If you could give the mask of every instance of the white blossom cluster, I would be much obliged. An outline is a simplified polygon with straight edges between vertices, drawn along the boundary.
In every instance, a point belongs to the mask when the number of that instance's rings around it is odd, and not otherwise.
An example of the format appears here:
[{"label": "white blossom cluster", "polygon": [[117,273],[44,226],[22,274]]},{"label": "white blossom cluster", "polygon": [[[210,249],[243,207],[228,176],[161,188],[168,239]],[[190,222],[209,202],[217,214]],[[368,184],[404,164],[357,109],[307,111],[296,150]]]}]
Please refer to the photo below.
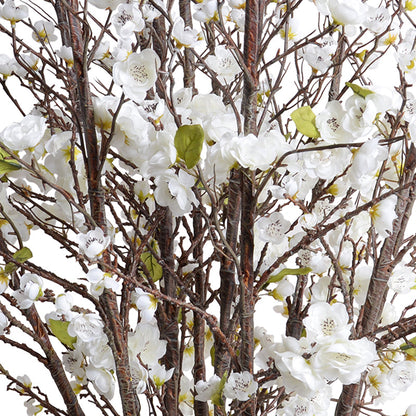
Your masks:
[{"label": "white blossom cluster", "polygon": [[[158,396],[177,369],[163,365],[168,344],[157,322],[160,300],[155,293],[165,290],[161,275],[167,271],[177,277],[177,293],[182,308],[177,321],[184,323],[180,383],[180,409],[183,415],[191,415],[196,401],[223,408],[225,413],[260,393],[284,392],[275,410],[275,415],[325,416],[336,386],[358,383],[364,373],[368,388],[365,393],[377,405],[393,398],[416,382],[416,365],[402,341],[376,349],[378,333],[356,338],[355,333],[366,298],[383,242],[392,235],[401,197],[394,189],[401,187],[407,150],[416,142],[416,93],[409,88],[405,100],[397,88],[363,84],[366,74],[348,81],[335,98],[310,101],[295,96],[287,107],[269,109],[256,134],[242,132],[241,93],[228,98],[245,78],[241,50],[224,36],[208,52],[206,27],[218,25],[237,39],[244,33],[245,1],[202,0],[192,3],[192,27],[175,11],[167,22],[167,61],[149,45],[155,22],[169,12],[163,1],[88,0],[92,13],[110,12],[108,34],[105,29],[86,61],[106,73],[107,91],[97,81],[92,101],[98,150],[107,153],[100,168],[108,205],[116,208],[108,211],[107,227],[86,225],[93,212],[85,203],[91,197],[89,159],[77,125],[60,105],[43,112],[40,105],[1,131],[0,231],[3,243],[18,252],[41,223],[60,230],[70,254],[86,267],[72,279],[75,287],[86,291],[92,304],[111,292],[120,303],[129,291],[126,329],[131,378],[136,395]],[[226,229],[214,204],[233,210],[223,192],[231,187],[230,177],[235,169],[252,172],[250,177],[258,191],[253,229],[255,282],[261,301],[273,298],[273,316],[290,320],[293,297],[304,277],[304,289],[299,297],[304,306],[299,336],[286,336],[277,328],[254,328],[257,344],[252,372],[234,369],[220,378],[210,361],[215,350],[212,332],[206,328],[204,358],[208,369],[206,379],[194,379],[193,321],[185,307],[190,298],[186,280],[203,268],[179,236],[170,267],[154,237],[159,207],[165,207],[184,236],[197,207],[210,222],[206,238],[220,254]],[[284,20],[285,8],[280,2],[267,4],[264,20],[279,28],[276,41],[278,51],[296,51],[295,64],[309,74],[313,88],[325,90],[319,82],[331,77],[340,49],[337,31],[349,40],[351,67],[370,71],[382,60],[392,60],[409,86],[416,78],[416,30],[413,26],[403,33],[391,2],[364,2],[360,0],[316,0],[302,5],[333,28],[302,47],[301,41],[307,34],[296,11]],[[28,259],[1,262],[0,291],[12,306],[28,314],[32,308],[49,307],[45,320],[49,331],[64,344],[63,363],[77,395],[91,382],[98,394],[111,401],[117,389],[116,365],[103,319],[98,312],[80,308],[67,291],[48,298],[48,278],[56,284],[57,279],[46,272],[18,271]],[[14,0],[6,0],[0,7],[2,22],[18,32],[21,20],[29,24],[38,53],[23,51],[16,56],[0,55],[0,72],[5,83],[15,78],[30,89],[45,70],[40,55],[45,54],[62,73],[74,71],[74,50],[61,42],[54,21],[29,19],[29,7]],[[392,301],[415,290],[415,271],[410,256],[403,255],[389,271],[388,300],[377,324],[388,326],[401,318]],[[200,92],[168,80],[171,72],[189,51],[198,63],[193,66],[204,80],[216,78],[212,90]],[[273,88],[279,70],[271,75],[263,73],[257,97],[258,117],[269,99],[284,100],[283,87]],[[179,127],[198,127],[203,133],[198,153],[181,150]],[[34,220],[24,215],[25,192],[16,192],[17,186],[29,193],[44,191],[44,198],[28,208]],[[0,335],[7,337],[14,324],[0,308]],[[116,269],[118,263],[132,267],[129,277],[103,266],[107,255]],[[28,415],[38,414],[42,407],[32,398],[26,402]],[[416,7],[410,0],[401,5],[410,14]],[[407,416],[416,415],[415,404],[407,409]],[[181,256],[185,251],[191,260],[184,266]],[[218,287],[209,291],[215,305]],[[233,298],[232,312],[238,309],[238,297]],[[239,326],[232,343],[239,346]],[[114,178],[129,178],[123,184]],[[140,252],[133,250],[146,241]],[[313,239],[320,229],[326,232]],[[199,302],[193,311],[200,314]]]}]

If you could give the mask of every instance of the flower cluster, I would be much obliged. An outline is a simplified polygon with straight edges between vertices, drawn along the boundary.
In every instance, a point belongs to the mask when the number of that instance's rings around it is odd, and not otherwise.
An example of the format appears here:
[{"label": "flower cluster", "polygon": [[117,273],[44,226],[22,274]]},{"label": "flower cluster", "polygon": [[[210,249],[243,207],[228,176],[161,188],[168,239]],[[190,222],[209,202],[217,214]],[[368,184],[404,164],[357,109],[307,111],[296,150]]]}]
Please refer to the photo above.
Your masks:
[{"label": "flower cluster", "polygon": [[[316,0],[307,2],[264,2],[254,10],[243,0],[202,0],[176,3],[159,0],[94,0],[46,3],[44,10],[34,2],[3,1],[0,7],[0,34],[11,39],[11,53],[0,53],[0,86],[19,114],[2,120],[0,146],[0,339],[46,363],[36,348],[13,339],[20,332],[42,346],[43,353],[53,347],[64,364],[46,354],[50,371],[58,382],[65,403],[89,402],[109,411],[120,393],[124,413],[135,413],[147,402],[150,412],[192,414],[251,412],[272,413],[278,416],[299,415],[324,416],[341,385],[364,384],[362,398],[348,398],[372,407],[394,398],[415,383],[415,339],[410,339],[414,324],[412,298],[402,315],[397,304],[409,300],[416,286],[416,258],[412,208],[415,201],[416,143],[416,52],[413,1]],[[15,378],[16,392],[24,396],[28,415],[41,413],[44,394],[28,381]],[[51,265],[56,255],[34,239],[36,232],[60,246],[59,268]],[[14,95],[20,87],[29,98],[19,102]],[[407,415],[415,414],[415,406],[408,407]],[[49,413],[65,413],[50,406]],[[392,76],[380,76],[388,68]]]},{"label": "flower cluster", "polygon": [[[309,406],[315,413],[325,415],[325,411],[314,408],[314,398],[318,391],[326,392],[325,396],[328,401],[331,393],[329,386],[335,379],[346,385],[358,382],[362,374],[377,358],[376,348],[374,343],[365,338],[353,340],[349,339],[351,332],[351,323],[344,305],[336,303],[331,305],[325,302],[318,302],[311,305],[308,311],[308,316],[303,320],[307,336],[298,340],[291,337],[285,337],[282,343],[266,346],[262,346],[274,360],[276,366],[280,373],[277,383],[288,391],[297,394],[296,405],[304,400],[310,401]],[[284,405],[290,409],[293,405],[293,400]]]}]

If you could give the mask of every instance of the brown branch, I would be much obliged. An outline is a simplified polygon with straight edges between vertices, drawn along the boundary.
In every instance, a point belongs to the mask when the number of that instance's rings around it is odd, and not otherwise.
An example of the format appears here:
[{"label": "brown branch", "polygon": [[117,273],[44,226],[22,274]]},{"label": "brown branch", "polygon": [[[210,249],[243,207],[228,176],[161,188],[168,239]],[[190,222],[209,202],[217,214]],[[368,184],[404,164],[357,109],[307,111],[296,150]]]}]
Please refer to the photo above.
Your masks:
[{"label": "brown branch", "polygon": [[66,405],[68,414],[70,416],[84,416],[84,412],[81,408],[77,398],[67,377],[63,367],[62,362],[56,353],[50,341],[46,327],[40,318],[35,306],[32,306],[28,309],[24,309],[22,312],[31,325],[37,336],[35,339],[42,349],[46,357],[47,362],[46,367],[49,371]]},{"label": "brown branch", "polygon": [[[205,380],[206,376],[205,361],[205,356],[204,352],[205,346],[205,323],[201,316],[195,312],[193,314],[194,323],[193,327],[194,349],[194,367],[193,372],[194,382],[196,383],[200,380]],[[198,302],[201,306],[205,303],[207,290],[207,280],[205,274],[200,267],[195,274],[195,292],[199,297]],[[197,239],[197,236],[203,233],[202,215],[199,209],[195,208],[193,214],[193,219],[194,233],[193,240]],[[194,400],[194,412],[195,416],[208,416],[209,414],[208,404],[205,402]],[[193,251],[193,258],[198,261],[198,265],[201,266],[203,259],[203,242],[199,239],[200,243],[196,245]]]},{"label": "brown branch", "polygon": [[[47,413],[50,413],[56,416],[66,416],[67,413],[51,404],[51,403],[47,396],[42,393],[41,394],[45,396],[44,398],[34,392],[33,389],[28,387],[23,383],[13,376],[0,364],[0,374],[4,375],[7,379],[11,381],[10,385],[8,386],[8,390],[12,390],[18,392],[19,394],[28,396],[34,399],[45,409]],[[15,385],[17,387],[11,387],[11,385]],[[16,388],[19,387],[19,389]]]},{"label": "brown branch", "polygon": [[[161,338],[167,341],[166,353],[163,358],[163,362],[168,370],[174,367],[174,372],[171,378],[165,383],[164,400],[164,405],[169,412],[169,416],[175,416],[179,414],[179,347],[178,338],[179,334],[178,319],[178,309],[177,305],[171,302],[163,302],[158,309],[158,323],[161,334]],[[159,208],[164,214],[156,232],[156,238],[159,245],[160,252],[160,256],[163,260],[163,286],[160,291],[171,298],[177,297],[177,287],[176,282],[171,271],[174,269],[173,244],[173,217],[169,208]]]},{"label": "brown branch", "polygon": [[[194,57],[192,51],[185,47],[184,54],[184,59],[183,70],[184,74],[183,79],[185,88],[192,88],[195,93],[195,80]],[[179,0],[179,7],[180,15],[184,21],[185,27],[192,27],[191,2],[190,0]]]},{"label": "brown branch", "polygon": [[[413,145],[409,151],[407,159],[404,168],[404,173],[403,180],[404,184],[410,184],[410,186],[401,190],[398,194],[396,209],[397,218],[393,222],[393,229],[391,235],[385,239],[378,258],[373,270],[365,302],[361,309],[359,319],[356,326],[356,337],[360,338],[366,334],[373,332],[379,323],[382,312],[386,301],[388,290],[387,284],[393,270],[392,264],[403,241],[405,229],[416,198],[415,191],[416,184],[414,175],[415,165],[415,156],[416,150]],[[363,377],[360,383],[344,386],[336,410],[336,416],[358,416],[359,412],[360,396],[363,383]]]},{"label": "brown branch", "polygon": [[[232,324],[231,315],[232,306],[235,299],[235,265],[230,253],[226,247],[224,247],[224,254],[221,258],[220,277],[221,278],[219,295],[220,301],[220,327],[225,336],[231,340],[231,336],[234,336],[234,328]],[[239,176],[239,172],[233,168],[230,174],[228,189],[228,194],[229,198],[227,206],[226,240],[233,252],[237,252],[238,231],[241,206],[241,196]],[[215,347],[215,373],[221,378],[229,365],[230,359],[229,354],[227,354],[225,345],[217,344]]]},{"label": "brown branch", "polygon": [[[241,334],[240,361],[242,370],[253,374],[254,368],[254,306],[255,306],[253,256],[254,248],[254,237],[253,233],[256,202],[254,186],[255,182],[254,173],[247,169],[240,169],[241,205],[240,236],[240,263],[241,267],[240,286],[240,301],[239,306]],[[259,74],[258,69],[262,23],[264,7],[264,0],[247,0],[246,5],[244,40],[244,62],[248,71],[244,73],[243,97],[242,102],[242,112],[244,119],[244,135],[252,134],[257,135],[257,95],[259,87]],[[246,416],[254,416],[256,412],[256,398],[254,394],[244,405],[245,409],[242,414]]]},{"label": "brown branch", "polygon": [[[107,226],[105,215],[105,200],[101,182],[100,159],[98,140],[95,127],[94,112],[88,78],[87,51],[88,26],[82,22],[78,10],[78,1],[70,0],[70,2],[58,1],[54,4],[58,14],[63,17],[63,22],[68,24],[61,29],[64,42],[70,42],[74,59],[74,65],[71,74],[77,95],[71,98],[76,101],[72,104],[79,110],[83,131],[79,132],[82,139],[86,158],[85,162],[88,182],[88,190],[90,201],[91,215],[96,224],[105,231]],[[104,312],[101,316],[105,323],[105,331],[115,360],[116,370],[124,416],[136,416],[139,411],[139,404],[132,383],[132,378],[130,374],[127,341],[120,315],[115,294],[106,289],[100,299],[100,303]],[[103,256],[108,269],[110,262],[108,251]]]}]

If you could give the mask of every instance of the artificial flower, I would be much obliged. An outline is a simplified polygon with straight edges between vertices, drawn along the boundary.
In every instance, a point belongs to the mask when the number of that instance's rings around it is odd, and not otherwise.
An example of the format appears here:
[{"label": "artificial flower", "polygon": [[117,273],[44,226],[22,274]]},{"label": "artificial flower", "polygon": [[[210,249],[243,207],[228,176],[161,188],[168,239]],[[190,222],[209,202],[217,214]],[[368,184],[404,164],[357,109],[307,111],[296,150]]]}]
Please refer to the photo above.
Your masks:
[{"label": "artificial flower", "polygon": [[10,21],[11,25],[15,26],[16,22],[20,21],[28,17],[29,11],[27,6],[23,5],[16,6],[14,0],[7,0],[4,5],[0,7],[0,16],[4,19]]},{"label": "artificial flower", "polygon": [[108,246],[110,243],[110,237],[104,235],[104,232],[101,228],[97,227],[93,230],[89,230],[86,234],[78,234],[77,237],[80,252],[84,254],[88,258],[91,260],[97,259]]},{"label": "artificial flower", "polygon": [[46,121],[43,117],[29,114],[23,118],[20,122],[13,123],[4,129],[0,135],[0,141],[12,150],[16,150],[17,151],[34,148],[42,139],[46,131]]},{"label": "artificial flower", "polygon": [[142,101],[145,97],[147,91],[155,85],[160,65],[160,59],[154,50],[150,49],[145,49],[138,53],[135,52],[131,53],[125,61],[115,63],[113,67],[113,78],[115,83],[123,88],[123,90],[127,97],[133,100]]},{"label": "artificial flower", "polygon": [[249,400],[251,395],[257,391],[258,383],[253,379],[253,375],[246,371],[240,373],[234,372],[231,373],[226,382],[224,388],[224,394],[227,398],[231,399],[235,399],[239,401],[245,401]]}]

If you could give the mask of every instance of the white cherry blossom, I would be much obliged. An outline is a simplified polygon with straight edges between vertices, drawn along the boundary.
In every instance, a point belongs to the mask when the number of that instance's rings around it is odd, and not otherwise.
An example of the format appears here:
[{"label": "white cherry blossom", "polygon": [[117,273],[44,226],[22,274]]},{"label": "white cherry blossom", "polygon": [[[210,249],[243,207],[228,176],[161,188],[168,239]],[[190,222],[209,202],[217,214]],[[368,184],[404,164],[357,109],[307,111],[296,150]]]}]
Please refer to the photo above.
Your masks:
[{"label": "white cherry blossom", "polygon": [[282,29],[280,29],[279,33],[282,39],[287,40],[289,44],[292,44],[297,41],[300,37],[300,33],[302,29],[302,24],[300,19],[295,15],[296,16],[287,20],[287,28],[285,23],[285,26],[284,24]]},{"label": "white cherry blossom", "polygon": [[277,416],[315,416],[314,406],[311,400],[298,395],[296,395],[289,398],[287,402],[284,402],[284,406],[282,409],[278,409]]},{"label": "white cherry blossom", "polygon": [[238,73],[242,72],[241,71],[240,67],[232,52],[223,45],[219,45],[215,47],[215,54],[207,57],[205,61],[212,70],[216,72],[220,80],[223,80],[223,82],[229,83],[235,79]]},{"label": "white cherry blossom", "polygon": [[319,113],[316,117],[316,125],[323,140],[329,143],[341,143],[353,141],[350,132],[344,128],[344,122],[346,115],[346,113],[341,103],[335,100],[327,103],[325,110]]},{"label": "white cherry blossom", "polygon": [[45,20],[41,20],[34,23],[34,31],[32,35],[33,38],[38,42],[40,42],[49,43],[58,39],[58,37],[53,33],[55,29],[55,28],[54,24],[50,21]]},{"label": "white cherry blossom", "polygon": [[202,401],[207,401],[212,399],[214,395],[218,394],[219,392],[221,379],[217,375],[213,375],[208,381],[199,380],[195,386],[196,393],[195,400]]},{"label": "white cherry blossom", "polygon": [[355,271],[354,278],[354,289],[353,293],[354,295],[354,299],[359,305],[363,305],[365,301],[369,285],[372,272],[372,267],[366,263],[362,263],[357,266]]},{"label": "white cherry blossom", "polygon": [[197,206],[198,202],[192,189],[196,179],[181,169],[177,175],[171,171],[167,171],[165,175],[156,179],[157,188],[154,192],[155,198],[158,203],[163,206],[168,206],[175,217],[191,211],[193,205]]},{"label": "white cherry blossom", "polygon": [[42,140],[47,128],[46,121],[43,117],[29,114],[23,118],[20,122],[16,122],[11,124],[2,131],[0,135],[0,141],[9,148],[17,151],[34,148]]},{"label": "white cherry blossom", "polygon": [[0,73],[3,77],[3,79],[7,79],[13,72],[15,67],[15,63],[12,58],[5,54],[0,54]]},{"label": "white cherry blossom", "polygon": [[363,144],[359,149],[354,152],[351,167],[348,172],[347,177],[352,186],[356,189],[358,189],[365,195],[369,194],[372,190],[377,171],[380,163],[387,158],[388,154],[386,147],[379,144],[379,138],[376,137]]},{"label": "white cherry blossom", "polygon": [[181,17],[179,17],[175,20],[172,31],[172,36],[176,43],[176,47],[179,49],[183,48],[194,48],[200,43],[201,37],[200,33],[195,29],[188,26],[185,27],[185,23]]},{"label": "white cherry blossom", "polygon": [[96,340],[101,338],[103,334],[103,329],[104,325],[102,321],[99,316],[93,313],[83,313],[85,314],[80,314],[74,317],[70,322],[67,329],[69,335],[73,337],[77,337],[85,343],[89,343]]},{"label": "white cherry blossom", "polygon": [[133,387],[135,388],[136,394],[142,394],[146,390],[149,374],[145,367],[142,366],[137,358],[138,357],[130,357],[130,369],[132,380]]},{"label": "white cherry blossom", "polygon": [[4,293],[6,289],[7,289],[9,285],[10,277],[7,273],[4,272],[4,270],[0,269],[0,294]]},{"label": "white cherry blossom", "polygon": [[111,370],[115,370],[115,364],[111,349],[109,345],[107,336],[102,332],[101,336],[93,341],[83,345],[83,351],[87,354],[89,358],[89,362],[94,366],[98,368],[102,367]]},{"label": "white cherry blossom", "polygon": [[327,342],[331,343],[334,339],[339,338],[348,339],[350,334],[351,324],[348,323],[349,318],[344,304],[339,303],[335,303],[331,305],[325,302],[318,302],[313,304],[312,304],[308,310],[308,315],[303,322],[306,330],[308,338],[319,343],[323,343]]},{"label": "white cherry blossom", "polygon": [[375,7],[369,6],[363,24],[375,34],[380,34],[385,31],[391,22],[391,18],[388,10],[384,7]]},{"label": "white cherry blossom", "polygon": [[249,400],[250,396],[257,391],[258,383],[253,379],[253,375],[246,371],[240,373],[232,372],[226,382],[224,388],[224,395],[231,399],[236,399],[240,401],[245,401]]},{"label": "white cherry blossom", "polygon": [[233,8],[230,13],[229,15],[230,19],[235,25],[237,30],[241,32],[245,32],[244,31],[245,13],[243,8]]},{"label": "white cherry blossom", "polygon": [[360,0],[329,0],[327,1],[329,11],[333,19],[336,24],[347,25],[358,25],[363,22],[366,16],[368,6]]},{"label": "white cherry blossom", "polygon": [[364,338],[356,340],[343,339],[334,337],[333,341],[321,345],[317,352],[311,359],[311,364],[315,371],[327,380],[331,380],[339,379],[344,384],[350,384],[359,381],[362,372],[366,370],[369,365],[377,359],[376,347],[374,343]]},{"label": "white cherry blossom", "polygon": [[407,407],[406,412],[404,416],[416,416],[416,404],[413,404]]},{"label": "white cherry blossom", "polygon": [[123,38],[128,38],[132,36],[135,32],[141,32],[145,26],[145,22],[143,18],[140,10],[137,3],[128,3],[130,4],[121,3],[117,8],[116,13],[112,17],[111,21],[115,28],[117,33]]},{"label": "white cherry blossom", "polygon": [[301,160],[303,160],[306,173],[312,178],[318,178],[328,180],[332,179],[337,175],[341,174],[347,167],[350,161],[351,153],[348,149],[342,148],[338,149],[331,149],[316,151],[306,152],[301,155]]},{"label": "white cherry blossom", "polygon": [[380,324],[383,326],[389,325],[398,320],[400,314],[396,307],[394,303],[386,302],[383,309],[381,317]]},{"label": "white cherry blossom", "polygon": [[130,354],[133,358],[139,355],[142,362],[151,367],[157,363],[159,359],[163,357],[166,352],[166,347],[167,341],[163,340],[160,340],[160,334],[155,321],[149,322],[140,322],[136,327],[135,331],[129,334],[129,338],[128,342]]},{"label": "white cherry blossom", "polygon": [[145,97],[147,91],[154,86],[157,78],[158,70],[160,66],[160,59],[156,53],[151,49],[146,49],[138,53],[135,52],[131,53],[125,61],[115,63],[113,69],[113,78],[115,83],[123,88],[123,90],[127,97],[133,100],[142,101]]},{"label": "white cherry blossom", "polygon": [[174,372],[174,368],[167,370],[166,369],[164,365],[161,365],[157,363],[153,365],[152,365],[149,371],[149,376],[153,381],[155,385],[157,388],[161,388],[165,383],[167,381],[171,378]]},{"label": "white cherry blossom", "polygon": [[124,0],[90,0],[88,1],[96,7],[102,9],[106,9],[115,10],[119,4],[120,4],[124,2]]},{"label": "white cherry blossom", "polygon": [[16,5],[14,0],[7,0],[4,4],[0,9],[0,16],[4,19],[10,21],[11,25],[15,26],[16,22],[24,19],[29,16],[29,11],[27,5]]},{"label": "white cherry blossom", "polygon": [[330,53],[326,50],[318,45],[308,44],[303,50],[302,56],[311,67],[314,71],[318,71],[322,73],[326,72],[332,64],[332,57]]},{"label": "white cherry blossom", "polygon": [[416,380],[416,364],[414,361],[407,360],[394,364],[392,369],[389,372],[387,376],[390,386],[397,391],[400,392],[406,391]]},{"label": "white cherry blossom", "polygon": [[89,364],[86,371],[87,378],[92,381],[94,386],[98,393],[104,395],[107,399],[111,400],[113,398],[115,387],[115,381],[114,376],[111,372],[104,368],[97,368]]},{"label": "white cherry blossom", "polygon": [[193,14],[194,19],[206,23],[212,20],[218,20],[218,7],[217,0],[202,0],[196,4],[195,8],[195,12]]},{"label": "white cherry blossom", "polygon": [[64,60],[69,68],[72,68],[74,63],[73,52],[71,47],[69,47],[62,45],[56,52],[57,56]]},{"label": "white cherry blossom", "polygon": [[375,204],[370,210],[370,215],[376,230],[382,237],[387,237],[392,230],[393,226],[393,222],[397,215],[396,214],[395,209],[397,201],[397,196],[393,195]]},{"label": "white cherry blossom", "polygon": [[32,273],[26,273],[20,277],[20,289],[14,291],[13,295],[16,299],[21,309],[27,309],[31,307],[35,301],[39,299],[43,294],[43,285],[44,285],[42,277],[36,274]]},{"label": "white cherry blossom", "polygon": [[24,402],[24,406],[26,407],[27,415],[29,416],[33,416],[37,415],[43,410],[43,406],[38,403],[37,402],[34,398],[30,398],[32,399],[29,399]]},{"label": "white cherry blossom", "polygon": [[77,241],[79,245],[79,249],[81,253],[82,253],[91,260],[97,259],[108,246],[110,243],[110,236],[105,236],[104,232],[101,228],[97,227],[93,230],[89,230],[86,234],[77,234]]},{"label": "white cherry blossom", "polygon": [[273,212],[270,216],[266,217],[262,217],[256,222],[256,227],[259,232],[259,236],[260,240],[274,244],[278,244],[284,240],[286,234],[289,229],[290,225],[289,221],[286,220],[280,212]]},{"label": "white cherry blossom", "polygon": [[[159,10],[163,10],[166,11],[166,7],[164,1],[162,0],[154,0],[153,2],[145,1],[142,5],[142,13],[145,20],[150,23],[154,21],[156,19],[161,16],[161,11]],[[154,4],[159,7],[156,7],[151,3],[155,3]]]},{"label": "white cherry blossom", "polygon": [[415,274],[413,268],[400,264],[394,268],[388,282],[388,285],[390,289],[399,294],[409,293],[412,287],[416,285]]},{"label": "white cherry blossom", "polygon": [[143,291],[142,289],[136,288],[132,295],[132,302],[131,300],[132,305],[136,307],[140,312],[141,322],[146,323],[152,321],[157,308],[158,300],[152,295]]},{"label": "white cherry blossom", "polygon": [[282,344],[278,346],[278,350],[275,356],[275,363],[281,375],[277,380],[278,386],[285,386],[287,392],[294,392],[304,397],[311,398],[317,391],[325,386],[326,382],[311,363],[310,358],[314,352],[308,341],[304,338],[297,340],[292,337],[284,337]]}]

